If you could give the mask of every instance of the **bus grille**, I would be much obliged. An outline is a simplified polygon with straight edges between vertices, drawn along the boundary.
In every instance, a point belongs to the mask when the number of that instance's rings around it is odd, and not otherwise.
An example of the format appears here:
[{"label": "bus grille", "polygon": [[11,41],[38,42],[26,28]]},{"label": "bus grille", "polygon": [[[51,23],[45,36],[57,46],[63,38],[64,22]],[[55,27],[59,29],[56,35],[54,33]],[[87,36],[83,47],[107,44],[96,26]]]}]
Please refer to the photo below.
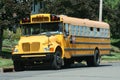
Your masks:
[{"label": "bus grille", "polygon": [[31,43],[23,43],[22,46],[23,51],[26,52],[35,51],[39,51],[40,45],[40,43],[38,42],[32,42],[34,43],[29,44]]}]

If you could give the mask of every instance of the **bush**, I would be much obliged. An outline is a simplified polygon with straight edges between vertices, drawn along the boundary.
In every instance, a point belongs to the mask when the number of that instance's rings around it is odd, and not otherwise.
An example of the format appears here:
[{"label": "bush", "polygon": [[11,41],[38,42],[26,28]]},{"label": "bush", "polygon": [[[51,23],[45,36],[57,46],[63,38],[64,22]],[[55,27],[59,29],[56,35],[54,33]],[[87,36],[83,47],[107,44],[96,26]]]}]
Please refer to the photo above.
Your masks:
[{"label": "bush", "polygon": [[7,30],[9,29],[4,30],[3,37],[3,39],[8,39],[12,40],[19,39],[21,35],[21,29],[19,28],[18,27],[16,33],[12,33],[14,32]]},{"label": "bush", "polygon": [[112,51],[115,52],[120,52],[120,39],[111,39]]}]

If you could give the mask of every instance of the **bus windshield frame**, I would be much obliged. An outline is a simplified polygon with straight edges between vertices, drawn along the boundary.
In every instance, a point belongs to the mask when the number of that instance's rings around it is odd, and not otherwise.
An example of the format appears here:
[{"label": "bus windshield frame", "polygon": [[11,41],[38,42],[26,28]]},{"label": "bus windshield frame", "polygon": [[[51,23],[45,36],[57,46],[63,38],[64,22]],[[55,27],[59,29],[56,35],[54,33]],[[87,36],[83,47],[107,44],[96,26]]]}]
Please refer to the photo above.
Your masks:
[{"label": "bus windshield frame", "polygon": [[63,26],[62,22],[55,22],[53,23],[44,23],[30,24],[23,24],[21,25],[22,31],[22,36],[26,36],[37,35],[46,35],[47,33],[48,32],[52,34],[59,34],[63,32]]}]

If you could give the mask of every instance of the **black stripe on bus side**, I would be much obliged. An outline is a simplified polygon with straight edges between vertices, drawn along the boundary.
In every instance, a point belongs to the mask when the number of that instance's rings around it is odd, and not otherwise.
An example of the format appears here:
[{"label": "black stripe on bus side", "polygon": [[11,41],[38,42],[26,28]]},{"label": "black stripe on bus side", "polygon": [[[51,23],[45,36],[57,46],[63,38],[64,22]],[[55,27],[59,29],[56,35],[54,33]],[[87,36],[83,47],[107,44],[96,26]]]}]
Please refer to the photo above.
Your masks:
[{"label": "black stripe on bus side", "polygon": [[94,50],[94,48],[65,48],[65,50],[70,51],[75,50],[73,51],[80,50]]},{"label": "black stripe on bus side", "polygon": [[102,48],[99,50],[111,50],[111,48]]},{"label": "black stripe on bus side", "polygon": [[72,57],[80,57],[89,56],[93,56],[95,54],[72,54]]},{"label": "black stripe on bus side", "polygon": [[[95,50],[95,48],[65,48],[65,51],[70,51],[83,50]],[[111,48],[100,48],[100,50],[111,50]]]},{"label": "black stripe on bus side", "polygon": [[97,37],[85,36],[75,36],[73,37],[85,38],[90,38],[101,39],[111,39],[108,37]]},{"label": "black stripe on bus side", "polygon": [[71,44],[99,44],[106,45],[110,45],[110,43],[103,43],[91,42],[75,42]]},{"label": "black stripe on bus side", "polygon": [[[93,56],[95,54],[72,54],[72,57],[81,57],[84,56],[82,57],[87,56]],[[110,53],[106,53],[104,54],[100,54],[100,56],[106,56],[104,55],[109,56],[110,54]]]}]

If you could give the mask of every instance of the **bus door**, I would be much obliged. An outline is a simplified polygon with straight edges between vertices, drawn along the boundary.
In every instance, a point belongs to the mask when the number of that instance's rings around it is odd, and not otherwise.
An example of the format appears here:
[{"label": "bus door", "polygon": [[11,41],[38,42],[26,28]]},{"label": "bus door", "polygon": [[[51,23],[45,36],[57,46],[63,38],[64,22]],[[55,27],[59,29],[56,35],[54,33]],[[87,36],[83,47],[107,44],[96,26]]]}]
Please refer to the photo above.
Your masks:
[{"label": "bus door", "polygon": [[70,57],[71,57],[74,52],[74,49],[73,51],[74,47],[75,37],[76,36],[70,35],[70,25],[68,24],[64,24],[64,32],[65,46],[65,54]]}]

